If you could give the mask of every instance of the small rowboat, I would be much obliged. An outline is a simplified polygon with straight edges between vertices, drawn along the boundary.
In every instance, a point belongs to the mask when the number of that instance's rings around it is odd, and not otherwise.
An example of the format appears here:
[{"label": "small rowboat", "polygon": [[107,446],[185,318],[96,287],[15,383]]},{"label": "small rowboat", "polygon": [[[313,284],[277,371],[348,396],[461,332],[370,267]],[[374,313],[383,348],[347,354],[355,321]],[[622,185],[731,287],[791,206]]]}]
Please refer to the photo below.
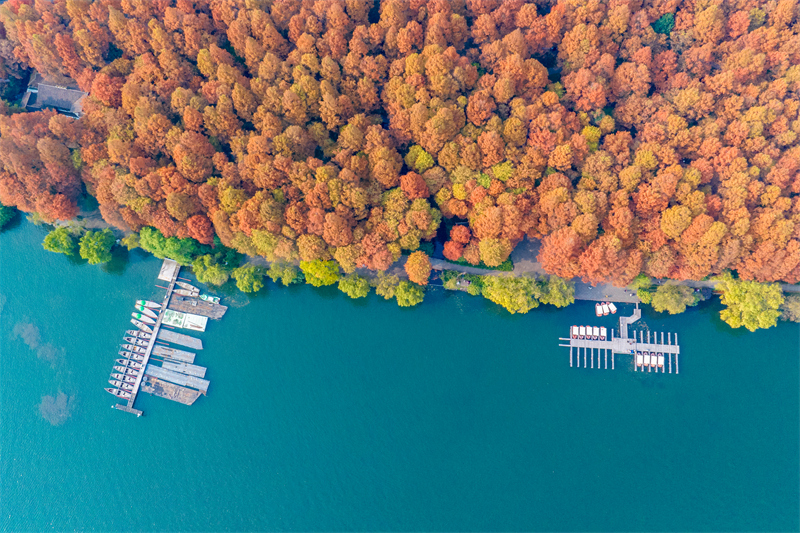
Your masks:
[{"label": "small rowboat", "polygon": [[174,289],[174,293],[182,296],[189,297],[197,297],[199,293],[200,292],[195,292],[183,289]]},{"label": "small rowboat", "polygon": [[191,292],[198,292],[199,294],[199,289],[196,287],[190,284],[184,282],[178,281],[174,283],[183,289],[184,289]]},{"label": "small rowboat", "polygon": [[155,302],[144,300],[137,300],[136,303],[137,305],[141,305],[147,308],[157,309],[161,309],[162,305]]},{"label": "small rowboat", "polygon": [[127,359],[131,359],[137,361],[144,361],[144,356],[140,354],[134,353],[127,351],[118,351],[119,354]]},{"label": "small rowboat", "polygon": [[139,370],[143,369],[143,365],[141,363],[133,361],[126,359],[115,359],[116,363],[119,365]]},{"label": "small rowboat", "polygon": [[579,326],[579,334],[578,338],[580,339],[584,339],[586,336],[586,330],[585,326]]},{"label": "small rowboat", "polygon": [[615,314],[617,312],[617,308],[616,307],[613,303],[609,302],[608,305],[610,310],[612,314]]},{"label": "small rowboat", "polygon": [[156,319],[158,318],[158,315],[153,311],[141,305],[137,305],[136,304],[135,309],[147,316],[151,318]]},{"label": "small rowboat", "polygon": [[140,313],[132,313],[133,318],[145,323],[146,324],[155,325],[156,321],[155,320]]},{"label": "small rowboat", "polygon": [[138,329],[149,334],[153,334],[153,330],[147,325],[142,322],[135,319],[131,319],[131,323],[135,325]]},{"label": "small rowboat", "polygon": [[595,326],[592,329],[592,339],[596,340],[598,339],[600,335],[600,331],[599,327]]},{"label": "small rowboat", "polygon": [[133,391],[134,387],[134,386],[128,383],[123,382],[116,380],[109,380],[109,383],[114,386],[128,391]]},{"label": "small rowboat", "polygon": [[643,363],[643,356],[641,352],[636,352],[636,366],[642,367]]},{"label": "small rowboat", "polygon": [[126,335],[131,337],[135,337],[140,339],[144,339],[146,340],[151,339],[152,335],[143,331],[133,330],[126,330]]},{"label": "small rowboat", "polygon": [[664,357],[663,353],[658,353],[657,357],[658,361],[658,366],[659,368],[663,368],[664,366]]},{"label": "small rowboat", "polygon": [[571,338],[576,339],[578,338],[579,334],[579,330],[578,326],[574,325],[571,328]]},{"label": "small rowboat", "polygon": [[602,304],[600,303],[596,303],[596,316],[599,317],[603,316]]},{"label": "small rowboat", "polygon": [[122,366],[115,365],[114,367],[113,367],[116,371],[129,376],[138,376],[139,372],[138,370],[133,369]]},{"label": "small rowboat", "polygon": [[600,327],[600,340],[606,340],[607,332],[607,328],[605,327]]},{"label": "small rowboat", "polygon": [[138,346],[147,347],[149,344],[149,342],[143,339],[139,339],[134,337],[124,337],[123,339],[127,342],[131,344],[134,344]]},{"label": "small rowboat", "polygon": [[220,298],[218,297],[203,294],[199,296],[200,299],[206,301],[216,304],[220,304]]},{"label": "small rowboat", "polygon": [[112,378],[129,383],[135,384],[136,381],[136,377],[128,375],[117,373],[112,373],[111,376]]},{"label": "small rowboat", "polygon": [[124,391],[114,388],[105,388],[104,390],[116,396],[121,398],[130,399],[132,395],[128,392]]},{"label": "small rowboat", "polygon": [[607,316],[610,312],[610,310],[609,303],[607,302],[605,303],[603,303],[602,306],[603,316]]}]

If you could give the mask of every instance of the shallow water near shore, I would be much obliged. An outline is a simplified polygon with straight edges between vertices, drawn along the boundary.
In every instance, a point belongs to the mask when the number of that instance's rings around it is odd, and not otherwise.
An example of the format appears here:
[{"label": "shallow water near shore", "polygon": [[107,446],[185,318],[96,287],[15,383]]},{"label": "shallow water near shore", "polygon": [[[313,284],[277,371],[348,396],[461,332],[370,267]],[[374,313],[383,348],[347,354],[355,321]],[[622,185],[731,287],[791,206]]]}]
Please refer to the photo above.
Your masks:
[{"label": "shallow water near shore", "polygon": [[[160,261],[135,250],[105,270],[44,251],[40,244],[47,230],[23,221],[0,234],[0,531],[63,531],[470,530],[619,531],[708,530],[773,531],[798,529],[800,450],[800,325],[784,323],[756,334],[732,329],[719,321],[716,301],[672,318],[647,311],[634,329],[678,332],[681,345],[680,374],[633,373],[630,357],[616,356],[616,370],[570,368],[568,350],[557,345],[573,323],[617,327],[614,318],[595,319],[593,303],[581,302],[562,310],[544,307],[514,317],[482,299],[432,288],[421,307],[402,309],[373,295],[354,302],[334,288],[278,287],[272,284],[255,298],[235,293],[222,301],[231,308],[221,321],[210,321],[195,363],[208,368],[209,394],[188,407],[142,393],[137,403],[142,419],[111,409],[114,399],[103,391],[136,298],[159,298],[164,292],[155,287]],[[633,307],[620,304],[621,315]]]}]

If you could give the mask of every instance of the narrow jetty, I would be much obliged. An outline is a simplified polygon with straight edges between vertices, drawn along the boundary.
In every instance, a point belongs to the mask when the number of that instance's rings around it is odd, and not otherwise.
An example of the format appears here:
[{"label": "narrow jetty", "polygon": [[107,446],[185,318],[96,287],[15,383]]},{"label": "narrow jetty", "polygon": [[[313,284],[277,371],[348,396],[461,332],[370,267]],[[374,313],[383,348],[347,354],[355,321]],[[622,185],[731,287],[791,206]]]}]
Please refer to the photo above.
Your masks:
[{"label": "narrow jetty", "polygon": [[[607,355],[611,354],[611,370],[615,369],[614,354],[632,355],[633,359],[633,366],[635,371],[646,371],[643,367],[639,368],[636,363],[637,353],[648,352],[652,354],[662,354],[664,359],[662,367],[655,367],[655,372],[665,373],[668,369],[672,374],[672,357],[675,357],[675,373],[678,374],[678,357],[680,353],[680,347],[677,340],[677,334],[668,332],[664,343],[664,332],[660,336],[660,343],[658,332],[647,331],[646,338],[644,332],[630,331],[630,326],[641,318],[641,311],[637,304],[631,316],[619,317],[619,336],[615,337],[613,328],[609,340],[572,337],[574,329],[570,328],[570,338],[559,338],[559,341],[567,341],[558,345],[570,348],[570,366],[572,366],[572,357],[573,349],[577,349],[578,357],[578,367],[580,367],[580,354],[582,348],[584,356],[584,368],[587,368],[586,359],[587,350],[591,355],[591,364],[590,368],[594,368],[594,350],[598,349],[598,360],[597,369],[601,368],[600,354],[604,352],[606,358],[604,368],[608,369]],[[648,366],[647,371],[652,372],[654,367]],[[674,334],[674,343],[672,340]]]},{"label": "narrow jetty", "polygon": [[222,318],[229,307],[195,298],[178,295],[174,295],[169,305],[169,309],[180,312],[194,314],[203,316],[217,320]]}]

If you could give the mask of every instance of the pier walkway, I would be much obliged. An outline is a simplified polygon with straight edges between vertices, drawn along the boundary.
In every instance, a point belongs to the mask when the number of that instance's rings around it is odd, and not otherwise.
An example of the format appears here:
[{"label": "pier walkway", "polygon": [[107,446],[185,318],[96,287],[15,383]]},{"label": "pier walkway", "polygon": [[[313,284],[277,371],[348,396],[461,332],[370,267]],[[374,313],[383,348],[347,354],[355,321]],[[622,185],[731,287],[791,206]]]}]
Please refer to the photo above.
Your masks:
[{"label": "pier walkway", "polygon": [[[646,339],[643,331],[636,332],[630,333],[629,326],[641,318],[641,311],[637,305],[631,317],[619,317],[620,331],[620,336],[615,338],[613,328],[608,340],[591,339],[565,338],[559,338],[560,341],[568,341],[558,345],[570,348],[570,366],[573,367],[573,350],[577,352],[577,366],[581,367],[581,349],[583,357],[583,367],[587,368],[587,357],[590,361],[589,368],[595,368],[595,349],[597,353],[597,368],[601,369],[601,356],[604,356],[605,368],[608,369],[608,356],[610,352],[612,369],[614,369],[614,354],[632,355],[634,359],[634,371],[645,370],[636,366],[636,354],[645,352],[663,354],[666,359],[661,367],[656,367],[656,371],[672,373],[672,362],[673,356],[675,361],[675,374],[679,373],[678,358],[680,351],[677,333],[667,333],[665,342],[664,332],[660,332],[660,340],[657,332],[647,332]],[[653,367],[647,366],[648,371],[652,371]]]},{"label": "pier walkway", "polygon": [[169,285],[156,321],[156,325],[152,326],[153,331],[142,362],[143,369],[137,376],[131,396],[126,405],[117,403],[115,406],[116,409],[131,413],[141,417],[142,411],[135,409],[134,405],[145,375],[144,369],[147,368],[157,338],[160,330],[165,311],[167,310],[180,269],[180,265],[176,262],[169,259],[165,259],[158,277],[165,281],[169,281]]}]

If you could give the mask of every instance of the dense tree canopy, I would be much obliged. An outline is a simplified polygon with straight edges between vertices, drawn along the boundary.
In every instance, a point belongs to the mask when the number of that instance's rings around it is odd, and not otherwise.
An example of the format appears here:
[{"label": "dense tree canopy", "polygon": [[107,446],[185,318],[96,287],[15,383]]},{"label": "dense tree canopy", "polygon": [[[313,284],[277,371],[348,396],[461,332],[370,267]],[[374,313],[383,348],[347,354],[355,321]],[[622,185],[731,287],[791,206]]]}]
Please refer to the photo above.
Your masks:
[{"label": "dense tree canopy", "polygon": [[719,282],[715,288],[722,291],[721,302],[728,307],[720,312],[721,319],[734,328],[745,326],[750,332],[760,328],[767,328],[775,326],[778,318],[782,314],[779,310],[785,299],[780,287],[777,283],[761,283],[754,281],[736,279],[727,271],[718,278]]},{"label": "dense tree canopy", "polygon": [[444,248],[446,258],[499,266],[524,236],[542,240],[539,258],[549,275],[626,285],[641,272],[655,278],[701,279],[733,268],[742,280],[799,282],[800,271],[800,25],[794,0],[753,1],[385,0],[380,2],[344,0],[96,0],[8,0],[0,6],[0,79],[23,80],[29,68],[89,92],[80,120],[45,111],[13,114],[7,106],[0,108],[0,202],[51,220],[74,218],[83,191],[97,198],[103,218],[117,228],[142,232],[142,247],[188,265],[198,256],[180,244],[190,237],[195,246],[220,244],[273,261],[335,262],[348,274],[363,266],[380,271],[435,236],[443,217],[458,222]]},{"label": "dense tree canopy", "polygon": [[104,229],[100,231],[88,231],[80,238],[79,245],[79,252],[81,258],[88,260],[89,264],[99,264],[109,262],[112,258],[111,250],[114,245],[116,240],[112,231],[108,229]]}]

